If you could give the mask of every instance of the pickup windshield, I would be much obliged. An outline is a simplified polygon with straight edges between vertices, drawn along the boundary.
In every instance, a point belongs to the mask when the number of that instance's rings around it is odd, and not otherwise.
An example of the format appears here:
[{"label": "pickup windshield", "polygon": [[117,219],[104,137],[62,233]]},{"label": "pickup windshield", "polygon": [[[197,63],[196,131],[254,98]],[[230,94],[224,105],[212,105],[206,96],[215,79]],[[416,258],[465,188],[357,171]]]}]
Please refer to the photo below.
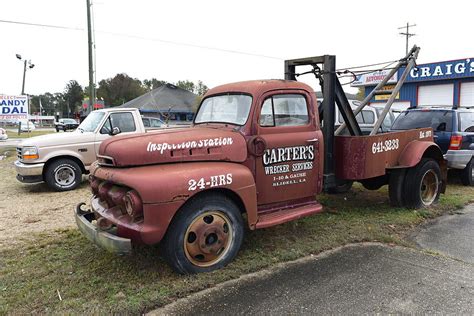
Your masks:
[{"label": "pickup windshield", "polygon": [[104,112],[91,112],[86,118],[79,126],[78,129],[82,132],[94,132],[97,128],[98,126],[105,114]]},{"label": "pickup windshield", "polygon": [[447,111],[440,110],[428,111],[420,110],[415,111],[407,111],[403,112],[398,116],[393,125],[391,129],[394,130],[403,130],[421,128],[432,127],[434,131],[444,131],[448,132],[452,131],[452,111],[446,110]]},{"label": "pickup windshield", "polygon": [[195,119],[195,124],[204,123],[227,123],[237,125],[244,125],[247,120],[251,106],[252,100],[251,96],[240,94],[228,94],[226,95],[213,96],[205,99],[201,105]]}]

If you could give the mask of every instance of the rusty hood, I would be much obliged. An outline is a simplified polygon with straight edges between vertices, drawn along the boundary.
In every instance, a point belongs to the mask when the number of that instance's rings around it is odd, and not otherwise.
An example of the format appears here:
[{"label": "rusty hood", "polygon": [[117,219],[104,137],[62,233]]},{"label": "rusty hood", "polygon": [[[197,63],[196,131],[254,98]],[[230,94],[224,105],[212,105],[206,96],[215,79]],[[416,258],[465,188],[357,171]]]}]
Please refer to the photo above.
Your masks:
[{"label": "rusty hood", "polygon": [[241,162],[245,161],[247,154],[247,148],[245,138],[237,131],[223,129],[202,127],[192,127],[192,128],[173,130],[164,130],[137,135],[123,136],[116,136],[105,141],[100,145],[99,152],[99,161],[104,164],[107,164],[119,167],[149,165],[154,164],[193,161],[220,161]]}]

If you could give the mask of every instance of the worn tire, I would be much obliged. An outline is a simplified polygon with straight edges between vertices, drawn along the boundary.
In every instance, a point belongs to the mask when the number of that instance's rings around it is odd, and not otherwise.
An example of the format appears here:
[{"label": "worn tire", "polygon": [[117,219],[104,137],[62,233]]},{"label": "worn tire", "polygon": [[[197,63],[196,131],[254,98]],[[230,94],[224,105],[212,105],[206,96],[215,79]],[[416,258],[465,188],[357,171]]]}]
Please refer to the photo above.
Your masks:
[{"label": "worn tire", "polygon": [[57,191],[66,191],[73,190],[79,186],[81,182],[82,178],[82,171],[79,165],[75,161],[68,159],[61,159],[54,161],[47,166],[44,177],[45,181],[49,187]]},{"label": "worn tire", "polygon": [[404,182],[404,196],[406,207],[411,208],[427,207],[438,201],[441,190],[441,173],[439,165],[435,160],[424,158],[414,167],[408,169]]},{"label": "worn tire", "polygon": [[390,205],[396,207],[403,207],[405,204],[403,194],[404,196],[404,182],[406,174],[406,169],[395,169],[390,172],[389,181],[389,193]]},{"label": "worn tire", "polygon": [[165,259],[176,272],[183,274],[191,274],[211,271],[222,268],[232,261],[238,252],[242,243],[244,232],[243,220],[239,209],[233,201],[221,194],[212,193],[200,196],[186,203],[180,210],[172,221],[162,242],[163,255]]},{"label": "worn tire", "polygon": [[462,184],[468,186],[474,186],[474,156],[467,165],[461,172],[460,176]]}]

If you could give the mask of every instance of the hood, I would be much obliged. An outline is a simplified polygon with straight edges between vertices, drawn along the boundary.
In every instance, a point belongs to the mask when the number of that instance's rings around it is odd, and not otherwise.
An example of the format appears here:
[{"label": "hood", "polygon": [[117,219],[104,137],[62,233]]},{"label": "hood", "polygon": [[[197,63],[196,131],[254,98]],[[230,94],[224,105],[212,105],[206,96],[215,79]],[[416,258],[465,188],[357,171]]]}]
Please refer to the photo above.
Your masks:
[{"label": "hood", "polygon": [[135,166],[165,163],[192,161],[220,161],[243,162],[247,157],[247,148],[245,139],[239,132],[219,129],[196,127],[186,129],[154,132],[150,132],[145,134],[114,137],[103,142],[100,147],[99,152],[99,156],[104,159],[104,163],[122,167],[125,166]]},{"label": "hood", "polygon": [[94,133],[83,132],[77,131],[71,132],[64,132],[44,135],[32,137],[24,140],[20,143],[20,147],[27,146],[35,146],[39,148],[53,146],[59,146],[71,144],[78,144],[82,142],[91,142],[94,138]]}]

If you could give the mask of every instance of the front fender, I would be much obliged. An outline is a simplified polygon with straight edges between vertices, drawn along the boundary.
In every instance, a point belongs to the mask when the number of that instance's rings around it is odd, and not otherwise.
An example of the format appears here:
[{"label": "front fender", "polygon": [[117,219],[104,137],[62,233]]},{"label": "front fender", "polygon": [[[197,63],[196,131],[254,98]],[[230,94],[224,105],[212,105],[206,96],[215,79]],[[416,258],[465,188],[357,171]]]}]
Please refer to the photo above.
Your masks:
[{"label": "front fender", "polygon": [[[216,189],[223,189],[231,191],[237,195],[244,205],[250,227],[256,223],[257,214],[256,188],[252,173],[248,168],[238,163],[224,162],[192,162],[188,163],[181,163],[154,165],[128,168],[115,168],[93,165],[91,172],[96,177],[135,189],[141,197],[143,202],[146,221],[148,223],[150,218],[154,223],[169,223],[176,212],[186,201],[201,192]],[[147,217],[147,209],[150,212]]]}]

